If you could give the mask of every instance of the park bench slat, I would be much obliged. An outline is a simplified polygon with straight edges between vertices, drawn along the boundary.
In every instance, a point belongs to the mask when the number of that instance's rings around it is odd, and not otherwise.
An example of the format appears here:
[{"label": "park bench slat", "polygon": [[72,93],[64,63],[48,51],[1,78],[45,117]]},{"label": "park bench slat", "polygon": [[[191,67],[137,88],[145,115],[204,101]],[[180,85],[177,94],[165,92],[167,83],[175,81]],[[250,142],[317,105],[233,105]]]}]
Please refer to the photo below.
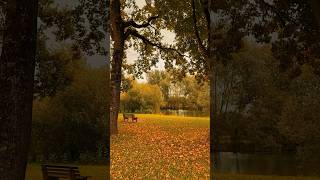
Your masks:
[{"label": "park bench slat", "polygon": [[51,178],[67,178],[71,180],[80,180],[78,179],[86,180],[90,177],[88,176],[81,176],[80,173],[79,168],[75,166],[58,165],[54,165],[44,164],[42,167],[43,176],[44,180],[48,180]]},{"label": "park bench slat", "polygon": [[67,165],[52,164],[43,164],[43,166],[47,166],[49,168],[67,168],[78,169],[78,167],[77,166]]}]

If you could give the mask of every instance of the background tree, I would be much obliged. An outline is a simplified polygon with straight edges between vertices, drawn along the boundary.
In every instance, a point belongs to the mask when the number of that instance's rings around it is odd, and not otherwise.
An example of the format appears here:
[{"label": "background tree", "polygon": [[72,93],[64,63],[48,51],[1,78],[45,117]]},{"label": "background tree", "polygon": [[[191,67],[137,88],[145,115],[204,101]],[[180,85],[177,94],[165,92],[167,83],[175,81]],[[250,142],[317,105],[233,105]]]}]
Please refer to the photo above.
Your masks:
[{"label": "background tree", "polygon": [[44,41],[40,42],[42,43],[38,43],[37,55],[36,62],[35,81],[34,94],[35,98],[41,98],[45,97],[54,96],[58,90],[61,90],[72,83],[74,79],[73,78],[74,73],[73,71],[79,68],[79,64],[81,64],[79,56],[82,57],[78,50],[74,50],[70,45],[60,45],[63,47],[49,51],[46,46]]},{"label": "background tree", "polygon": [[160,107],[162,106],[163,102],[163,96],[159,86],[155,85],[147,84],[139,84],[136,82],[134,82],[132,88],[130,89],[126,92],[121,94],[121,100],[124,111],[134,112],[155,113],[160,113]]},{"label": "background tree", "polygon": [[3,34],[3,42],[0,61],[0,117],[1,121],[0,132],[1,143],[0,154],[0,171],[2,179],[13,180],[20,180],[25,178],[25,174],[31,133],[32,111],[33,87],[36,49],[37,23],[37,12],[38,0],[24,1],[19,1],[13,0],[4,2],[5,20]]},{"label": "background tree", "polygon": [[[40,25],[39,30],[41,34],[38,42],[40,49],[38,54],[37,63],[38,68],[37,75],[37,81],[36,92],[43,96],[54,96],[56,92],[64,89],[74,81],[74,77],[73,70],[79,67],[69,68],[68,66],[72,64],[74,60],[78,60],[85,54],[91,56],[104,57],[107,65],[110,61],[109,56],[110,47],[109,34],[109,21],[108,17],[109,13],[109,0],[104,1],[92,0],[86,0],[74,1],[67,6],[59,6],[59,1],[41,0],[39,8]],[[105,123],[104,133],[106,136],[105,147],[106,147],[104,155],[109,159],[108,150],[110,146],[109,141],[109,123]],[[71,53],[65,54],[62,49],[58,50],[54,50],[52,55],[52,48],[46,47],[46,44],[53,45],[60,45],[65,43],[69,44],[67,48]],[[110,76],[110,70],[109,66],[105,66],[106,70],[107,83]],[[105,118],[100,120],[109,122],[109,113]],[[109,101],[106,101],[103,107],[109,107]],[[110,91],[108,90],[104,93],[109,97]],[[48,38],[48,34],[53,34],[53,37]],[[104,109],[109,112],[109,108]]]},{"label": "background tree", "polygon": [[[188,75],[180,81],[171,81],[172,75],[170,72],[166,71],[155,70],[147,73],[148,83],[139,83],[133,80],[131,83],[132,86],[125,92],[121,93],[121,109],[124,111],[138,112],[151,113],[161,113],[160,109],[163,110],[187,110],[194,113],[199,113],[204,114],[209,112],[209,91],[208,84],[206,83],[199,84],[196,80],[194,76]],[[163,94],[167,94],[166,96]]]},{"label": "background tree", "polygon": [[147,79],[148,83],[153,85],[157,85],[159,86],[164,97],[164,101],[167,102],[169,98],[169,93],[171,81],[171,77],[169,73],[167,73],[164,71],[154,70],[156,71],[152,71],[148,73],[147,74]]},{"label": "background tree", "polygon": [[[63,89],[59,89],[54,96],[48,96],[34,101],[32,149],[30,154],[31,160],[38,162],[48,161],[53,162],[58,162],[65,161],[70,162],[77,161],[88,162],[105,161],[106,141],[107,136],[105,128],[107,122],[104,120],[107,115],[107,106],[105,106],[107,99],[105,91],[107,91],[107,84],[106,69],[103,67],[98,69],[94,69],[86,66],[83,59],[75,62],[73,66],[66,67],[73,70],[73,82]],[[79,61],[83,63],[76,66]]]}]

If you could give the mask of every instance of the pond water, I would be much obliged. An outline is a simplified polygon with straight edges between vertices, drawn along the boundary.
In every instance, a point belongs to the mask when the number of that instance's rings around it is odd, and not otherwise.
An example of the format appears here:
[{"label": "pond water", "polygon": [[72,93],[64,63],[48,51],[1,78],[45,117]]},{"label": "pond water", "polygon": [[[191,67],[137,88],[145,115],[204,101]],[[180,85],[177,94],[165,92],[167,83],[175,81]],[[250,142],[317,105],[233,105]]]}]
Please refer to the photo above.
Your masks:
[{"label": "pond water", "polygon": [[161,110],[161,114],[168,115],[184,116],[195,117],[209,117],[209,113],[207,112],[192,111],[188,110]]},{"label": "pond water", "polygon": [[245,154],[229,152],[221,152],[215,154],[216,160],[216,165],[215,171],[222,173],[232,173],[251,174],[270,175],[293,176],[320,176],[320,164],[315,163],[313,164],[303,165],[296,159],[294,154]]}]

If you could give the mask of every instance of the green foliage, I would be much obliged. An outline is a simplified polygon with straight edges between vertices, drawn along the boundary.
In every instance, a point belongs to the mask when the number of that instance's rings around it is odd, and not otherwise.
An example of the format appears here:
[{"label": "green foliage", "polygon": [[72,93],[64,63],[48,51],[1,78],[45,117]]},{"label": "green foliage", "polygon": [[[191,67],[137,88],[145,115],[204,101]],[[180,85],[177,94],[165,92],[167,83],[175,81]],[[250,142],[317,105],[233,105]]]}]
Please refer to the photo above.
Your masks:
[{"label": "green foliage", "polygon": [[[233,61],[225,65],[218,66],[217,74],[217,104],[221,109],[225,109],[225,102],[228,101],[228,108],[218,112],[218,121],[216,125],[221,145],[224,149],[226,144],[233,144],[243,148],[239,151],[296,151],[299,158],[307,162],[311,160],[318,161],[320,157],[315,155],[315,152],[319,151],[319,114],[317,110],[320,101],[318,97],[320,88],[318,86],[320,80],[314,69],[311,65],[301,65],[301,73],[298,77],[291,79],[290,75],[279,70],[280,63],[277,59],[273,58],[270,46],[250,45],[238,53],[233,54]],[[231,150],[237,150],[234,146]]]},{"label": "green foliage", "polygon": [[170,74],[169,74],[164,71],[154,70],[156,71],[152,71],[147,74],[147,79],[148,83],[153,85],[157,85],[159,86],[164,97],[164,101],[168,101],[169,97],[169,93],[170,89],[171,79]]},{"label": "green foliage", "polygon": [[[190,110],[200,112],[209,112],[209,88],[207,83],[199,84],[193,76],[187,76],[180,81],[174,79],[172,74],[166,71],[155,70],[147,74],[147,79],[148,83],[146,84],[133,83],[133,87],[128,90],[127,93],[123,93],[121,96],[122,109],[132,111],[149,112],[158,113],[160,109],[185,110]],[[157,92],[159,88],[160,92]],[[150,104],[153,104],[151,108]]]},{"label": "green foliage", "polygon": [[288,141],[297,145],[299,154],[302,159],[309,161],[319,161],[320,157],[314,154],[319,151],[320,147],[319,145],[320,141],[320,114],[318,109],[320,104],[320,100],[319,96],[320,90],[319,85],[320,81],[320,77],[314,74],[312,67],[305,64],[302,68],[302,72],[300,76],[293,81],[290,87],[290,92],[287,97],[285,103],[283,107],[283,111],[279,125],[281,132],[288,140]]},{"label": "green foliage", "polygon": [[306,64],[311,65],[315,70],[319,68],[319,64],[316,62],[320,54],[319,47],[320,31],[317,20],[314,14],[316,9],[312,4],[312,0],[304,1],[282,0],[276,0],[271,3],[264,1],[256,1],[257,5],[256,9],[262,10],[259,16],[261,16],[261,21],[257,22],[252,28],[252,32],[259,41],[268,42],[272,39],[272,50],[273,54],[280,62],[280,71],[287,73],[290,78],[298,77],[301,72],[301,65]]},{"label": "green foliage", "polygon": [[73,82],[74,78],[74,73],[75,69],[79,68],[79,66],[83,66],[84,62],[85,62],[82,56],[79,52],[79,50],[75,49],[68,45],[65,45],[58,49],[52,51],[48,50],[46,45],[45,37],[39,35],[40,37],[38,41],[38,48],[36,60],[35,81],[34,90],[34,94],[35,98],[39,98],[49,96],[54,96],[58,90],[62,90]]},{"label": "green foliage", "polygon": [[121,102],[123,110],[124,111],[137,112],[154,113],[158,113],[160,112],[160,108],[163,102],[163,96],[161,91],[159,87],[155,85],[145,84],[139,84],[135,82],[134,84],[133,82],[133,87],[126,92],[121,94]]},{"label": "green foliage", "polygon": [[97,160],[103,160],[102,154],[105,149],[106,128],[107,98],[106,100],[107,83],[105,74],[106,72],[105,68],[97,69],[92,69],[83,66],[74,71],[74,81],[63,90],[58,91],[55,96],[41,99],[34,102],[32,143],[31,158],[34,160],[48,160],[52,161],[63,160],[71,161],[80,160],[84,155],[93,157]]}]

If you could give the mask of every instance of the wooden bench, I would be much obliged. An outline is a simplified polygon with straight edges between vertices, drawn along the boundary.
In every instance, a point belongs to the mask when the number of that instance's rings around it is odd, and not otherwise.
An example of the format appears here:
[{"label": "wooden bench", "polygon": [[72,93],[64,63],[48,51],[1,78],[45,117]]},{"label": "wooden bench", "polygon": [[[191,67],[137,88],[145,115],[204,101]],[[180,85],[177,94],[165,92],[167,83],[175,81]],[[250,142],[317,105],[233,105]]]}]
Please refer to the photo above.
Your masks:
[{"label": "wooden bench", "polygon": [[134,114],[130,113],[123,113],[124,122],[127,122],[125,121],[129,122],[130,117],[131,119],[131,121],[134,122],[135,121],[136,123],[138,119]]},{"label": "wooden bench", "polygon": [[59,180],[60,178],[64,179],[75,180],[86,180],[90,177],[88,176],[81,176],[79,170],[79,168],[75,166],[63,165],[53,165],[45,164],[41,166],[43,167],[42,168],[43,180]]}]

